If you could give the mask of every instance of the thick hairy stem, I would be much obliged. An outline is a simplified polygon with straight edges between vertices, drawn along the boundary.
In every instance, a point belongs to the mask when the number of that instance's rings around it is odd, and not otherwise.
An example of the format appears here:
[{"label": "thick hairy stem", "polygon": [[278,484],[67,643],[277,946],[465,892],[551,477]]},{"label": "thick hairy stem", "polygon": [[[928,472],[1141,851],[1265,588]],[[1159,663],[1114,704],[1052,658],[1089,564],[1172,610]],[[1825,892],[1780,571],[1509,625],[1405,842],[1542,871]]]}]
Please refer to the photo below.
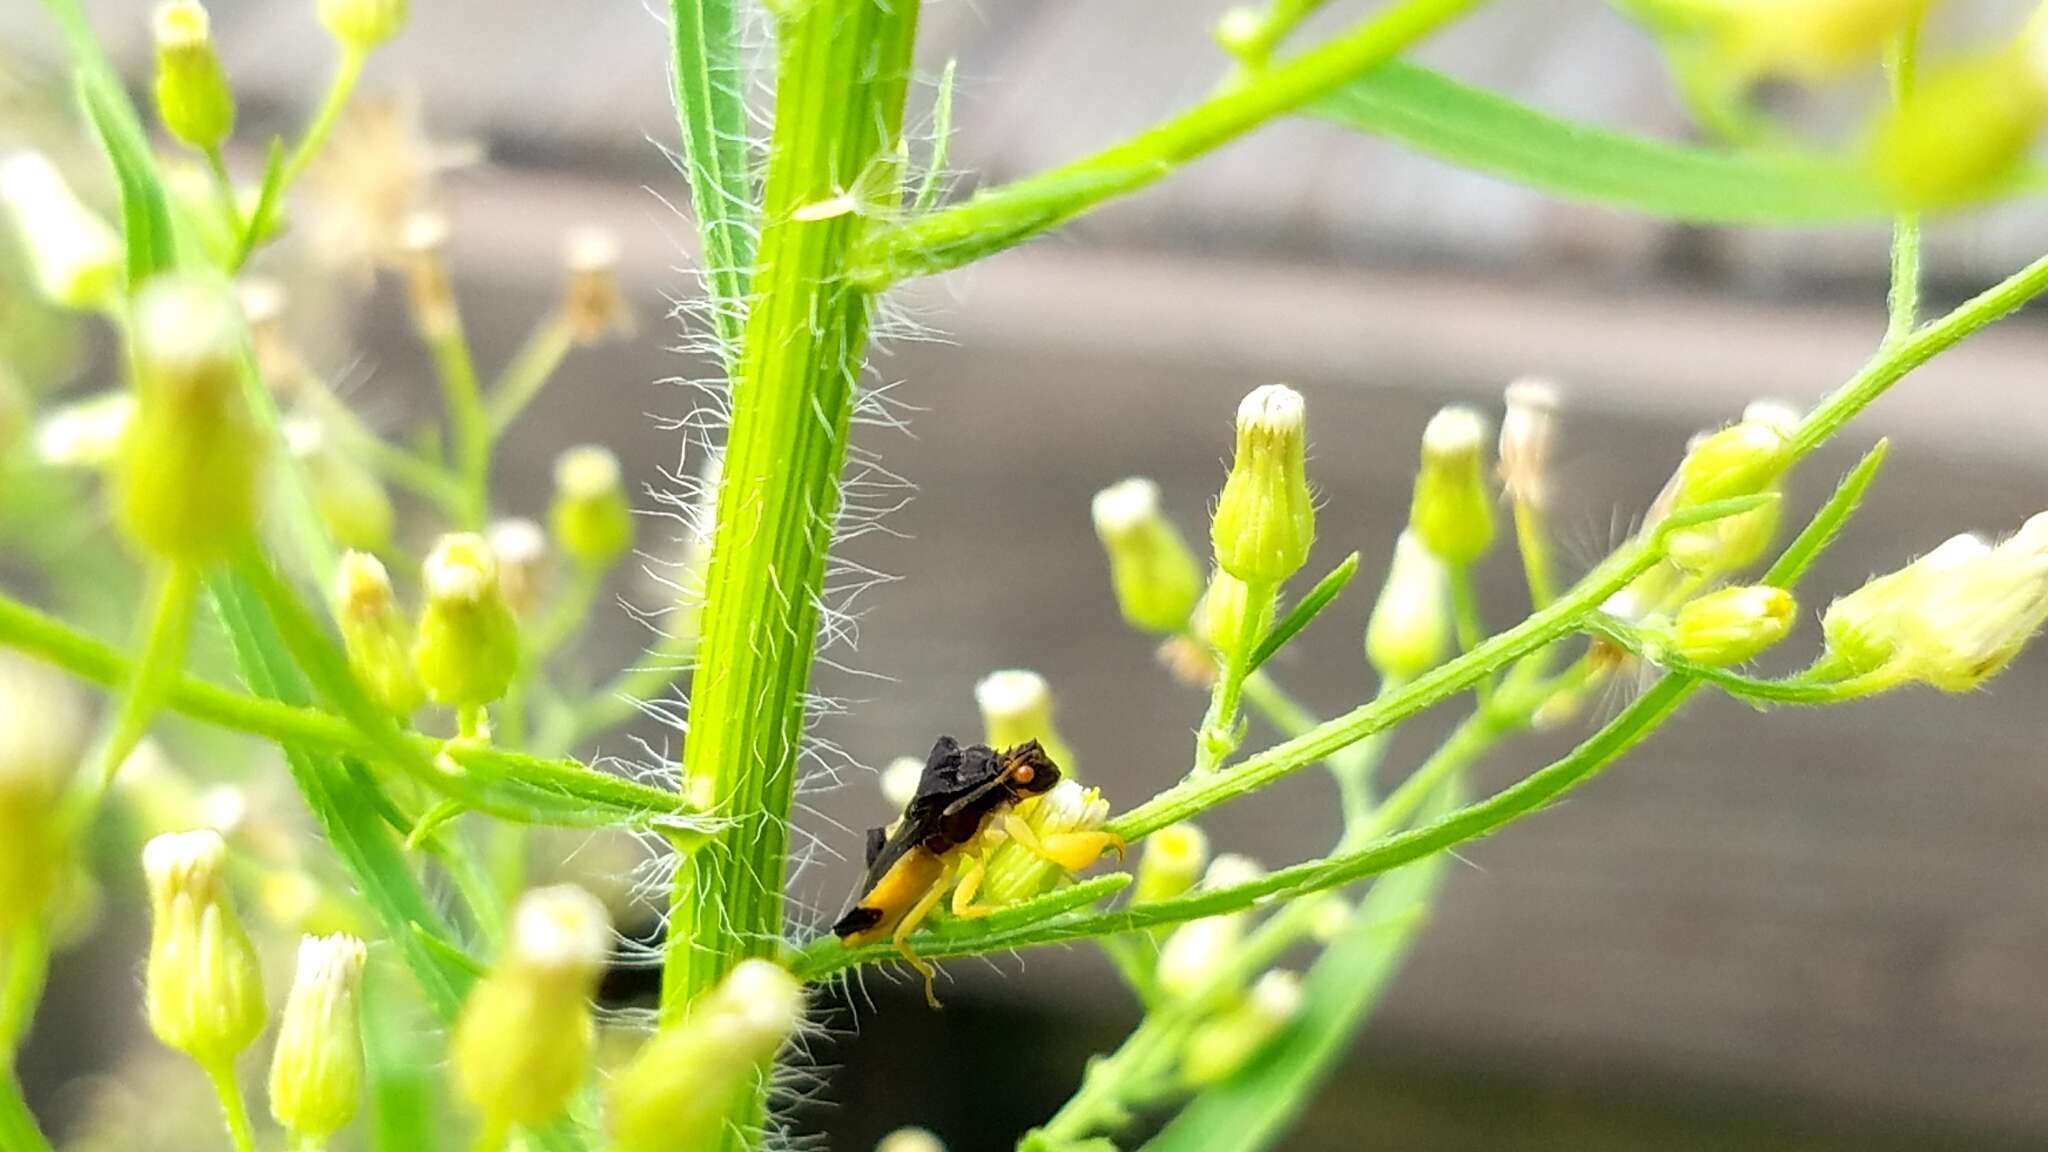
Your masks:
[{"label": "thick hairy stem", "polygon": [[[844,277],[846,256],[863,224],[858,215],[815,210],[856,186],[872,165],[888,163],[900,126],[918,10],[915,0],[816,0],[780,26],[777,113],[764,195],[764,229],[737,377],[721,485],[684,770],[693,794],[711,796],[732,827],[680,863],[674,887],[661,1008],[664,1021],[674,1021],[743,957],[773,955],[780,949],[789,822],[828,544],[832,535],[857,376],[866,344],[871,297]],[[739,1134],[756,1128],[759,1100],[730,1129]]]}]

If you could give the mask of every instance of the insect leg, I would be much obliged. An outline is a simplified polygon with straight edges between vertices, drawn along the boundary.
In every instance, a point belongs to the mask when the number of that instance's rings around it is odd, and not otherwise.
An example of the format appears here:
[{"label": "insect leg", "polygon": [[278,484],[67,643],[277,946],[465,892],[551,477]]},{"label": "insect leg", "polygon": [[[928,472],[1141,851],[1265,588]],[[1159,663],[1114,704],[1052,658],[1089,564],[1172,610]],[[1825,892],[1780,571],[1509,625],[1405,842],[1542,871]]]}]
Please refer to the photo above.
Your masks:
[{"label": "insect leg", "polygon": [[906,913],[895,929],[892,941],[896,949],[923,978],[928,1004],[935,1009],[940,1007],[934,988],[936,968],[916,954],[909,944],[909,936],[930,914],[946,895],[946,885],[941,882],[934,884]]},{"label": "insect leg", "polygon": [[968,858],[962,870],[957,885],[954,889],[950,907],[953,915],[963,919],[971,919],[984,917],[998,910],[994,905],[976,903],[975,898],[986,875],[986,853]]},{"label": "insect leg", "polygon": [[1127,845],[1122,838],[1110,833],[1098,831],[1077,831],[1051,834],[1041,837],[1022,819],[1013,813],[1005,816],[1003,826],[1006,833],[1028,851],[1071,872],[1080,871],[1090,866],[1106,851],[1114,851],[1121,862]]}]

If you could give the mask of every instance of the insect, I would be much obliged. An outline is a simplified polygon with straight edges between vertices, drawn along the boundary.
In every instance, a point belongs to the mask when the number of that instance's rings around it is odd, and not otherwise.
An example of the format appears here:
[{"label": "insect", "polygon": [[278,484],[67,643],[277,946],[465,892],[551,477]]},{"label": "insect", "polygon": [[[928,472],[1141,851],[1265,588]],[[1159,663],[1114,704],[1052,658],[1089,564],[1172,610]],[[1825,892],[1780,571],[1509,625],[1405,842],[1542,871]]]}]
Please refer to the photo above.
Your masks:
[{"label": "insect", "polygon": [[924,979],[927,1000],[935,1009],[934,968],[911,949],[907,939],[951,891],[951,913],[960,918],[977,918],[997,910],[976,902],[991,848],[1001,840],[989,834],[997,829],[1031,852],[1072,872],[1088,867],[1107,849],[1123,855],[1122,839],[1101,831],[1076,831],[1040,836],[1014,811],[1019,803],[1047,793],[1061,780],[1061,771],[1035,740],[1000,751],[979,744],[963,748],[953,737],[943,735],[933,746],[914,795],[901,818],[891,827],[869,829],[865,851],[866,874],[854,904],[834,925],[833,932],[848,945],[857,946],[888,938]]}]

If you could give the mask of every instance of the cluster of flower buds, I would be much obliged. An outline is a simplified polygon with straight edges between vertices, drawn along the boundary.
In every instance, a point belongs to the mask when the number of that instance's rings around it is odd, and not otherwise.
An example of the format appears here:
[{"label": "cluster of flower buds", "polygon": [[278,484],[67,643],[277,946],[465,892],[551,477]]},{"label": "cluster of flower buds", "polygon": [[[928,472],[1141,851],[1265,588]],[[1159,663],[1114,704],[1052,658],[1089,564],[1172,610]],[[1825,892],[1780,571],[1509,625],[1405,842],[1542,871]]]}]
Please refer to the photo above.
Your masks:
[{"label": "cluster of flower buds", "polygon": [[[1690,447],[1676,475],[1658,501],[1651,518],[1658,519],[1669,512],[1742,496],[1780,493],[1784,473],[1791,463],[1790,438],[1799,423],[1799,414],[1790,407],[1770,400],[1749,404],[1739,422],[1699,438]],[[1778,530],[1781,501],[1773,500],[1749,511],[1671,533],[1666,550],[1672,561],[1686,571],[1710,577],[1739,571],[1756,562],[1770,546]]]},{"label": "cluster of flower buds", "polygon": [[353,1118],[359,1105],[364,1077],[364,1056],[360,1020],[360,985],[367,954],[363,941],[347,934],[305,938],[300,942],[295,978],[283,1012],[269,1078],[269,1100],[272,1114],[300,1146],[320,1147]]},{"label": "cluster of flower buds", "polygon": [[474,985],[458,1017],[450,1052],[455,1086],[462,1101],[481,1119],[486,1131],[503,1134],[544,1123],[560,1112],[584,1079],[596,1039],[590,1000],[612,944],[610,920],[601,903],[578,887],[562,886],[528,891],[514,907],[507,953]]},{"label": "cluster of flower buds", "polygon": [[690,1006],[685,1020],[660,1029],[610,1084],[608,1118],[614,1147],[621,1152],[656,1152],[713,1145],[724,1132],[733,1101],[769,1073],[774,1056],[800,1025],[804,1008],[803,987],[786,970],[766,960],[750,959],[736,964],[715,989]]},{"label": "cluster of flower buds", "polygon": [[1872,673],[1887,668],[1904,680],[1920,681],[1947,692],[1969,691],[2004,669],[2048,619],[2048,513],[2029,519],[2015,534],[1995,546],[1974,535],[1956,536],[1899,571],[1878,577],[1832,603],[1821,620],[1829,658],[1850,673]]}]

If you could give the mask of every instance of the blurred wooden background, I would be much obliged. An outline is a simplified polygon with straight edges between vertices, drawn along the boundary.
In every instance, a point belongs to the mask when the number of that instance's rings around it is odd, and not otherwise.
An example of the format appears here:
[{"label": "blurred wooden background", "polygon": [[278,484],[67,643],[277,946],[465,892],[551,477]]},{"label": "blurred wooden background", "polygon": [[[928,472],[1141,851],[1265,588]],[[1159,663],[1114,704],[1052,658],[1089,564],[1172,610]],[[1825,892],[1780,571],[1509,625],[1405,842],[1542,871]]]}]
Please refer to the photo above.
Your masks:
[{"label": "blurred wooden background", "polygon": [[[1559,205],[1318,124],[1295,122],[1194,166],[1183,178],[1028,249],[903,294],[902,305],[946,339],[890,346],[875,371],[914,412],[911,435],[867,429],[861,441],[917,487],[916,499],[851,556],[900,578],[867,594],[858,652],[836,651],[820,686],[853,706],[824,733],[869,767],[975,725],[970,685],[989,669],[1025,665],[1049,676],[1088,777],[1128,803],[1177,777],[1202,702],[1170,684],[1117,619],[1085,514],[1090,493],[1125,474],[1153,475],[1191,531],[1220,482],[1234,400],[1252,384],[1285,378],[1308,396],[1323,505],[1317,566],[1357,547],[1375,572],[1404,517],[1417,433],[1439,403],[1492,402],[1512,375],[1553,374],[1571,394],[1559,479],[1566,553],[1585,564],[1658,487],[1689,433],[1766,394],[1806,403],[1854,371],[1881,331],[1882,230],[1721,235]],[[1984,692],[1956,700],[1915,692],[1822,713],[1757,714],[1705,699],[1639,753],[1563,805],[1467,851],[1430,930],[1348,1071],[1292,1148],[2039,1147],[2048,1130],[2048,780],[2041,754],[2048,654],[2035,653]],[[427,3],[371,84],[418,89],[437,132],[482,140],[494,162],[452,184],[459,255],[485,360],[501,361],[551,294],[561,232],[592,218],[620,230],[647,331],[637,345],[582,355],[512,438],[503,467],[513,511],[544,508],[547,462],[562,445],[595,438],[617,446],[642,484],[676,464],[675,436],[656,424],[693,406],[686,392],[649,383],[706,369],[673,353],[656,292],[689,293],[681,186],[652,142],[671,141],[661,24],[636,3]],[[947,1012],[934,1017],[884,981],[845,1048],[839,1108],[816,1117],[849,1152],[892,1125],[934,1115],[959,1150],[991,1147],[1041,1114],[1130,1011],[1102,963],[1080,950],[952,967]],[[1204,36],[1217,4],[949,1],[928,6],[929,66],[960,58],[956,162],[984,178],[1018,175],[1082,152],[1201,94],[1219,67]],[[2040,390],[2048,329],[2021,319],[1906,382],[1794,485],[1807,508],[1875,435],[1897,435],[1892,465],[1863,517],[1810,582],[1811,605],[1964,529],[2006,530],[2048,504],[2048,409]],[[1683,133],[1654,56],[1635,32],[1597,3],[1520,0],[1477,15],[1427,54],[1433,62],[1559,111],[1647,131]],[[215,3],[222,49],[259,125],[293,119],[325,77],[309,4]],[[1956,297],[2048,248],[2048,219],[2029,203],[1934,230],[1934,294]],[[1217,841],[1280,864],[1331,837],[1327,785],[1311,772],[1210,822]],[[1316,707],[1335,712],[1371,690],[1357,647],[1371,588],[1351,592],[1279,670]],[[1021,1058],[1045,1092],[998,1116],[929,1096],[929,1068]],[[389,291],[373,299],[356,341],[387,404],[424,387],[426,369]],[[883,805],[858,769],[803,822],[847,857]],[[141,60],[144,3],[108,0],[93,10],[125,63]],[[822,918],[851,884],[851,864],[822,858],[799,882]],[[1499,785],[1563,747],[1556,738],[1508,750],[1481,773]],[[1955,42],[2015,24],[2023,7],[1957,9]],[[36,5],[0,11],[4,42],[45,50]],[[1518,613],[1506,557],[1489,576],[1493,620]],[[602,630],[621,658],[640,634],[618,613]],[[1441,715],[1401,742],[1393,764],[1412,764]],[[93,995],[60,974],[56,1013]]]}]

